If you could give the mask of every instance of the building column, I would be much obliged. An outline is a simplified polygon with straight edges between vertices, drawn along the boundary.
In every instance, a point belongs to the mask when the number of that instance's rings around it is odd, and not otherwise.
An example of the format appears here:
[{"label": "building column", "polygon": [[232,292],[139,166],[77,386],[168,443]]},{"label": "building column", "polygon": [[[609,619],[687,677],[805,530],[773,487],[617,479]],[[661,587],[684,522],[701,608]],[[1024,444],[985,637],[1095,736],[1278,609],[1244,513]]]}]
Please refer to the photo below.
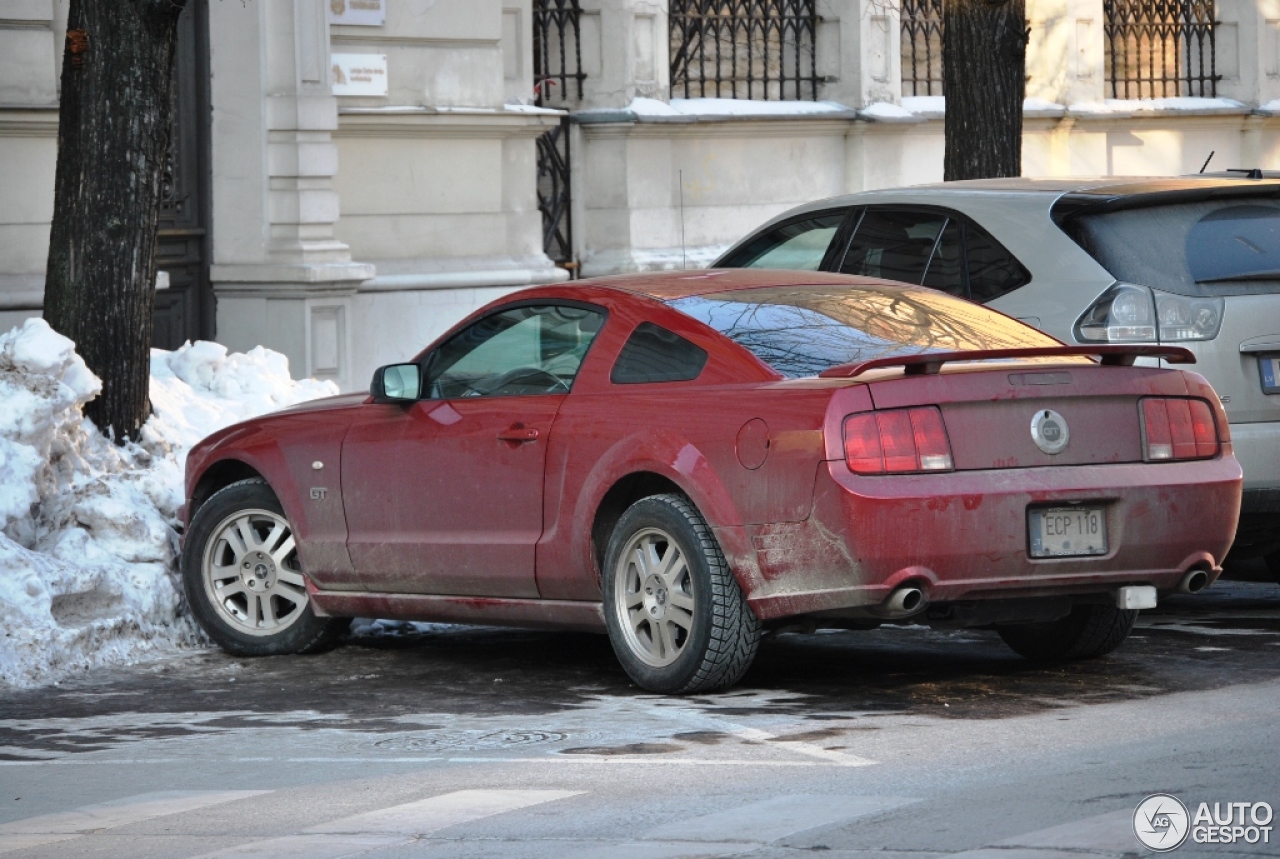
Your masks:
[{"label": "building column", "polygon": [[1102,0],[1028,0],[1026,12],[1030,35],[1027,53],[1027,74],[1026,97],[1066,105],[1098,101],[1111,96],[1106,89],[1104,16]]},{"label": "building column", "polygon": [[902,90],[900,5],[879,0],[819,0],[817,8],[821,21],[817,24],[816,43],[818,73],[828,81],[820,87],[819,98],[838,102],[852,108],[861,108],[874,103],[900,104]]},{"label": "building column", "polygon": [[337,151],[330,135],[337,126],[337,108],[330,86],[328,25],[323,0],[284,0],[268,3],[210,3],[212,133],[213,251],[212,279],[217,300],[218,337],[231,349],[241,350],[262,344],[288,356],[293,374],[332,379],[345,387],[351,383],[348,326],[355,287],[376,274],[373,265],[352,262],[348,247],[334,237],[339,202],[333,183],[337,168]]},{"label": "building column", "polygon": [[580,107],[589,109],[626,107],[636,97],[667,100],[670,93],[669,21],[667,0],[583,0],[581,22],[582,69],[586,74]]}]

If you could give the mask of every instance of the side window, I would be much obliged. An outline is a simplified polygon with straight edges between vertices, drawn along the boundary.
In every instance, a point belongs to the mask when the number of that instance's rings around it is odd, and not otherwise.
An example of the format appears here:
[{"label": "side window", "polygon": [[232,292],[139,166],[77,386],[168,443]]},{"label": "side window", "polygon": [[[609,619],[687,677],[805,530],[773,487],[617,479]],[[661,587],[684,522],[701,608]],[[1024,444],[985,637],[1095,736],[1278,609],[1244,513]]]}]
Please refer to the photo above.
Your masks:
[{"label": "side window", "polygon": [[707,353],[696,345],[674,333],[652,323],[646,322],[638,325],[619,354],[611,373],[611,381],[616,384],[655,382],[685,381],[696,379],[707,362]]},{"label": "side window", "polygon": [[603,324],[605,314],[579,305],[520,305],[491,315],[469,326],[447,341],[432,354],[425,372],[425,386],[431,398],[445,398],[568,393],[586,352]]},{"label": "side window", "polygon": [[947,292],[958,297],[967,298],[968,294],[964,281],[963,260],[962,225],[952,218],[948,221],[927,268],[922,285]]},{"label": "side window", "polygon": [[719,265],[726,267],[745,267],[769,269],[818,270],[830,244],[846,214],[845,210],[817,214],[783,224],[753,239]]},{"label": "side window", "polygon": [[944,215],[930,212],[868,208],[859,223],[840,268],[843,273],[888,279],[914,284],[921,284],[939,236],[947,219]]},{"label": "side window", "polygon": [[1027,269],[988,233],[970,222],[965,229],[965,243],[968,266],[968,277],[972,300],[981,303],[989,302],[1030,282],[1031,277]]}]

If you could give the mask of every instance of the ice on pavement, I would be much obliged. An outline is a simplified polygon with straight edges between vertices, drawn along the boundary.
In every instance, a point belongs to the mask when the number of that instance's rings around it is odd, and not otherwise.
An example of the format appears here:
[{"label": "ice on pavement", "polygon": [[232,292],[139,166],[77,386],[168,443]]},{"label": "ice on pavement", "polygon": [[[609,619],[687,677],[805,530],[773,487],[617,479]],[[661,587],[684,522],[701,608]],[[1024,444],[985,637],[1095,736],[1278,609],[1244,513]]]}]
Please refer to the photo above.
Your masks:
[{"label": "ice on pavement", "polygon": [[176,567],[176,513],[183,499],[183,470],[188,449],[207,434],[243,419],[339,391],[332,382],[291,380],[286,356],[263,348],[231,354],[217,343],[197,342],[171,352],[152,349],[150,393],[153,412],[136,443],[116,447],[82,413],[83,406],[100,392],[101,384],[74,350],[74,344],[38,318],[0,336],[0,629],[0,683],[16,686],[41,685],[100,666],[130,662],[168,650],[201,645],[203,640],[182,609]]}]

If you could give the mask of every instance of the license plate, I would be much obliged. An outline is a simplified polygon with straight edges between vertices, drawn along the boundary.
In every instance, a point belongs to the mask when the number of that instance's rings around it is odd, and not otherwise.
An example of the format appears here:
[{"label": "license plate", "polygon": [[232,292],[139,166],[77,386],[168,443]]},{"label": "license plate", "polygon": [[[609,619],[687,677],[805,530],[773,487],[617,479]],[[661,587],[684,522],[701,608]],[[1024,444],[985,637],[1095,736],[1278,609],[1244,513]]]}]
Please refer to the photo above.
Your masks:
[{"label": "license plate", "polygon": [[1265,355],[1259,357],[1259,361],[1262,389],[1265,394],[1280,394],[1280,355]]},{"label": "license plate", "polygon": [[1107,553],[1105,508],[1100,506],[1074,506],[1058,508],[1041,508],[1028,511],[1029,544],[1031,557],[1057,557],[1102,555]]}]

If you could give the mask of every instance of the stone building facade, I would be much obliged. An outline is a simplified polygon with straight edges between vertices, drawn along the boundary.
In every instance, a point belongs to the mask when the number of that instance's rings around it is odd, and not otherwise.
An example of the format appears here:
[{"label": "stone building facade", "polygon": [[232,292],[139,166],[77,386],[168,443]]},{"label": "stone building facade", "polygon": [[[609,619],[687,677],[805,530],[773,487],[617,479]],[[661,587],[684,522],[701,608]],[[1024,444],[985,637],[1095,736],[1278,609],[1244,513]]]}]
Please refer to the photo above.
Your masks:
[{"label": "stone building facade", "polygon": [[[942,105],[937,95],[921,94],[920,43],[907,36],[933,0],[778,0],[783,13],[803,12],[803,31],[778,32],[773,48],[796,51],[798,92],[776,84],[787,59],[770,60],[775,82],[751,99],[708,99],[706,30],[693,92],[684,36],[709,7],[729,15],[747,3],[661,0],[188,0],[182,34],[174,151],[162,214],[156,344],[171,347],[188,338],[215,338],[236,350],[264,344],[289,356],[295,373],[331,378],[347,389],[361,388],[374,367],[410,356],[474,307],[519,286],[615,272],[702,265],[759,222],[801,201],[862,189],[940,180],[942,169]],[[1211,86],[1187,97],[1187,82],[1116,101],[1116,0],[1027,0],[1031,35],[1023,158],[1026,175],[1172,174],[1197,171],[1211,151],[1214,167],[1276,167],[1280,153],[1280,0],[1209,1]],[[0,328],[39,312],[52,203],[59,74],[68,0],[0,0]],[[1165,58],[1183,70],[1204,52],[1184,42]]]}]

